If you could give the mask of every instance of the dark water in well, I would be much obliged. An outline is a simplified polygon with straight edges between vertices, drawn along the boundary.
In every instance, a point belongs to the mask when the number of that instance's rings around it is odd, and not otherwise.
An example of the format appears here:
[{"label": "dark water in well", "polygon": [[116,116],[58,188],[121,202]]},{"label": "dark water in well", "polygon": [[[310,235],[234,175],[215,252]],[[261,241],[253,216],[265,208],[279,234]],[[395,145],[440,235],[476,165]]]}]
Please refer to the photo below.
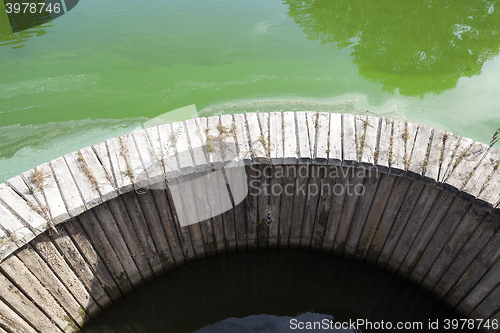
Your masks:
[{"label": "dark water in well", "polygon": [[[412,284],[392,274],[370,265],[333,255],[312,251],[273,249],[229,253],[190,262],[159,277],[137,288],[102,313],[84,329],[84,333],[161,332],[198,332],[202,333],[249,332],[386,332],[442,332],[446,321],[458,318],[452,311]],[[371,330],[364,326],[335,330],[324,323],[332,325],[356,321],[361,319],[372,324]],[[387,330],[388,321],[395,326],[399,322],[411,325],[417,329]],[[304,324],[318,322],[317,330],[300,330],[300,321]],[[439,329],[429,329],[429,322],[435,323],[439,322]],[[376,329],[376,323],[380,324],[383,319],[386,329]],[[447,330],[455,332],[466,332],[459,330]]]}]

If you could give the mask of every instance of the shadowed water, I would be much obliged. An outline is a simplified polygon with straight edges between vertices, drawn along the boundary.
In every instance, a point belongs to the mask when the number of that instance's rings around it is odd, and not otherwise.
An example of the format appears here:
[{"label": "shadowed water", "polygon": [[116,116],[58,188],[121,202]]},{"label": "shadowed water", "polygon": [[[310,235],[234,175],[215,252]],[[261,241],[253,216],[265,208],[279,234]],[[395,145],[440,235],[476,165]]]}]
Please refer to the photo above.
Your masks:
[{"label": "shadowed water", "polygon": [[[404,330],[404,332],[437,332],[427,328],[429,322],[439,321],[442,329],[445,319],[460,318],[432,297],[413,285],[394,275],[373,266],[321,252],[278,249],[230,253],[202,259],[187,263],[139,287],[102,313],[83,330],[87,333],[122,332],[173,332],[177,333],[186,332],[214,333],[229,332],[292,332],[289,320],[320,322],[324,319],[342,322],[364,319],[373,322],[423,322],[423,329],[413,330]],[[385,330],[361,329],[362,332],[380,332]],[[341,332],[356,332],[350,328]],[[307,332],[320,332],[325,330],[313,330]],[[467,330],[454,330],[461,333]]]}]

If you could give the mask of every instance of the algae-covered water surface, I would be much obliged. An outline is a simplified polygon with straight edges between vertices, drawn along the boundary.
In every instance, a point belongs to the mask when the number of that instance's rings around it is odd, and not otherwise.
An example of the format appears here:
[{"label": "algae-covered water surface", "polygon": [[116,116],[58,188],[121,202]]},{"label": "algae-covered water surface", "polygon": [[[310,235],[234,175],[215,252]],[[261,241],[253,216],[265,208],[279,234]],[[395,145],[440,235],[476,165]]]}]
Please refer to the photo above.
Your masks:
[{"label": "algae-covered water surface", "polygon": [[500,85],[500,14],[499,1],[444,0],[408,2],[392,1],[280,0],[82,0],[66,14],[25,30],[14,32],[8,13],[8,0],[4,0],[5,8],[0,11],[0,180],[4,180],[60,155],[129,131],[148,119],[186,105],[195,104],[202,115],[252,111],[287,110],[316,110],[381,115],[428,125],[486,142],[499,125]]}]

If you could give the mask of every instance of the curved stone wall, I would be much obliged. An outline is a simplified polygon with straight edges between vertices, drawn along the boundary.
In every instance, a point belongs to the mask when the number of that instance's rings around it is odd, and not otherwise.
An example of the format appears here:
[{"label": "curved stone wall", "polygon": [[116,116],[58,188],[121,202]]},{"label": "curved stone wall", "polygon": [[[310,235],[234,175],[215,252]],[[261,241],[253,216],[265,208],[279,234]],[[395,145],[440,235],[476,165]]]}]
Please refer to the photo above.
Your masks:
[{"label": "curved stone wall", "polygon": [[283,112],[201,118],[151,128],[85,148],[42,165],[0,185],[0,332],[72,332],[114,300],[138,285],[185,261],[221,252],[260,247],[293,247],[310,248],[351,257],[381,266],[419,285],[466,317],[500,320],[500,262],[499,151],[484,144],[424,126],[372,117],[308,112]]}]

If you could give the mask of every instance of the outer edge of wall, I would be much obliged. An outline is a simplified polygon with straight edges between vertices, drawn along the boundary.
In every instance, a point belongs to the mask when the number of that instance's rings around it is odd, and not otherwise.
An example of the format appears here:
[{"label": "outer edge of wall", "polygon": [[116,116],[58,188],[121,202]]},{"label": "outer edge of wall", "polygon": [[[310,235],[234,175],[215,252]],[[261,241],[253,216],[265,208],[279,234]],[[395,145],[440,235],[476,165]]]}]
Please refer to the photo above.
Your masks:
[{"label": "outer edge of wall", "polygon": [[[415,179],[460,197],[486,211],[500,215],[500,195],[497,190],[500,186],[500,152],[482,143],[421,125],[398,122],[383,118],[310,112],[296,112],[293,120],[281,113],[272,113],[265,129],[261,126],[264,118],[269,119],[269,114],[257,114],[233,115],[230,127],[234,124],[232,139],[235,143],[242,163],[303,164],[337,164],[375,169],[380,172]],[[65,222],[101,203],[134,190],[164,183],[162,172],[166,179],[219,166],[222,162],[214,153],[208,153],[206,161],[199,153],[203,147],[193,147],[191,143],[207,145],[205,133],[209,133],[201,120],[195,122],[189,120],[148,129],[108,140],[104,143],[85,148],[44,164],[0,184],[0,203],[3,213],[0,223],[0,261],[53,225]],[[290,120],[295,123],[293,130],[297,141],[290,145],[284,137],[290,137]],[[201,133],[201,140],[192,138],[194,133]],[[212,128],[209,135],[213,138],[217,128]],[[281,134],[275,135],[281,121]],[[218,124],[220,117],[211,117]]]},{"label": "outer edge of wall", "polygon": [[[329,205],[314,196],[315,207],[302,207],[286,219],[283,210],[294,202],[281,202],[281,213],[274,200],[261,195],[252,202],[245,200],[246,208],[258,208],[258,215],[245,214],[243,206],[225,213],[218,219],[201,221],[200,225],[179,229],[179,219],[172,210],[171,217],[143,216],[139,209],[125,212],[123,200],[138,208],[143,204],[167,205],[172,195],[166,181],[178,176],[213,170],[231,161],[217,145],[222,141],[233,145],[239,158],[234,166],[244,166],[257,165],[259,169],[304,165],[314,169],[322,166],[364,168],[401,179],[406,178],[427,185],[428,191],[451,194],[486,214],[500,215],[500,169],[500,152],[482,143],[424,126],[382,118],[311,112],[303,112],[249,113],[197,119],[163,125],[108,140],[103,143],[81,149],[30,170],[0,185],[0,263],[41,234],[59,224],[71,221],[101,204],[113,208],[105,219],[123,232],[129,224],[129,230],[114,248],[117,256],[100,282],[111,298],[120,296],[114,281],[124,293],[134,285],[178,263],[217,252],[261,246],[321,247],[320,238],[334,226],[323,212]],[[358,251],[359,242],[371,241],[376,225],[370,219],[365,230],[365,221],[372,210],[379,215],[384,211],[371,208],[381,179],[366,183],[372,188],[370,197],[361,202],[361,212],[353,213],[357,202],[343,205],[352,218],[337,227],[345,236],[341,243],[332,239],[332,251],[364,259],[369,248]],[[82,264],[87,274],[77,277],[88,283],[92,278],[91,263],[101,260],[91,247],[82,244],[80,251],[87,262]],[[157,187],[167,188],[163,198],[157,197],[149,203],[137,202],[135,191]],[[77,253],[76,248],[64,248],[64,242],[52,240],[62,253]],[[462,301],[456,308],[468,316],[473,309]],[[476,268],[471,267],[477,283],[487,271]],[[422,254],[418,254],[405,260],[417,260],[404,268],[409,270],[416,265]],[[477,303],[484,298],[483,290],[471,291]],[[477,258],[470,258],[473,262],[485,260],[489,249],[485,249]],[[430,215],[420,222],[438,228]],[[437,257],[436,249],[430,246],[424,256]],[[429,233],[420,239],[421,244],[431,244]],[[254,223],[270,219],[269,229]],[[429,268],[420,264],[418,274],[425,274]],[[428,275],[423,285],[434,280],[439,276]],[[82,295],[74,294],[77,300],[87,296],[82,285]],[[133,228],[145,227],[143,233],[135,234]],[[113,266],[127,273],[122,276],[113,270]],[[147,257],[138,261],[137,254],[145,252]],[[101,304],[108,302],[108,296],[99,291],[103,296]],[[156,249],[167,256],[158,259]],[[480,232],[482,225],[478,227],[478,237],[487,237]],[[73,320],[80,325],[80,319],[73,314]],[[384,182],[382,186],[392,187],[392,182]],[[167,232],[178,229],[178,235]],[[166,234],[161,234],[161,222]],[[469,208],[459,215],[464,217]],[[131,254],[135,261],[126,259]],[[400,269],[398,273],[411,274]],[[426,193],[422,200],[433,194]],[[474,222],[480,224],[481,216]],[[70,266],[77,262],[67,261]]]}]

